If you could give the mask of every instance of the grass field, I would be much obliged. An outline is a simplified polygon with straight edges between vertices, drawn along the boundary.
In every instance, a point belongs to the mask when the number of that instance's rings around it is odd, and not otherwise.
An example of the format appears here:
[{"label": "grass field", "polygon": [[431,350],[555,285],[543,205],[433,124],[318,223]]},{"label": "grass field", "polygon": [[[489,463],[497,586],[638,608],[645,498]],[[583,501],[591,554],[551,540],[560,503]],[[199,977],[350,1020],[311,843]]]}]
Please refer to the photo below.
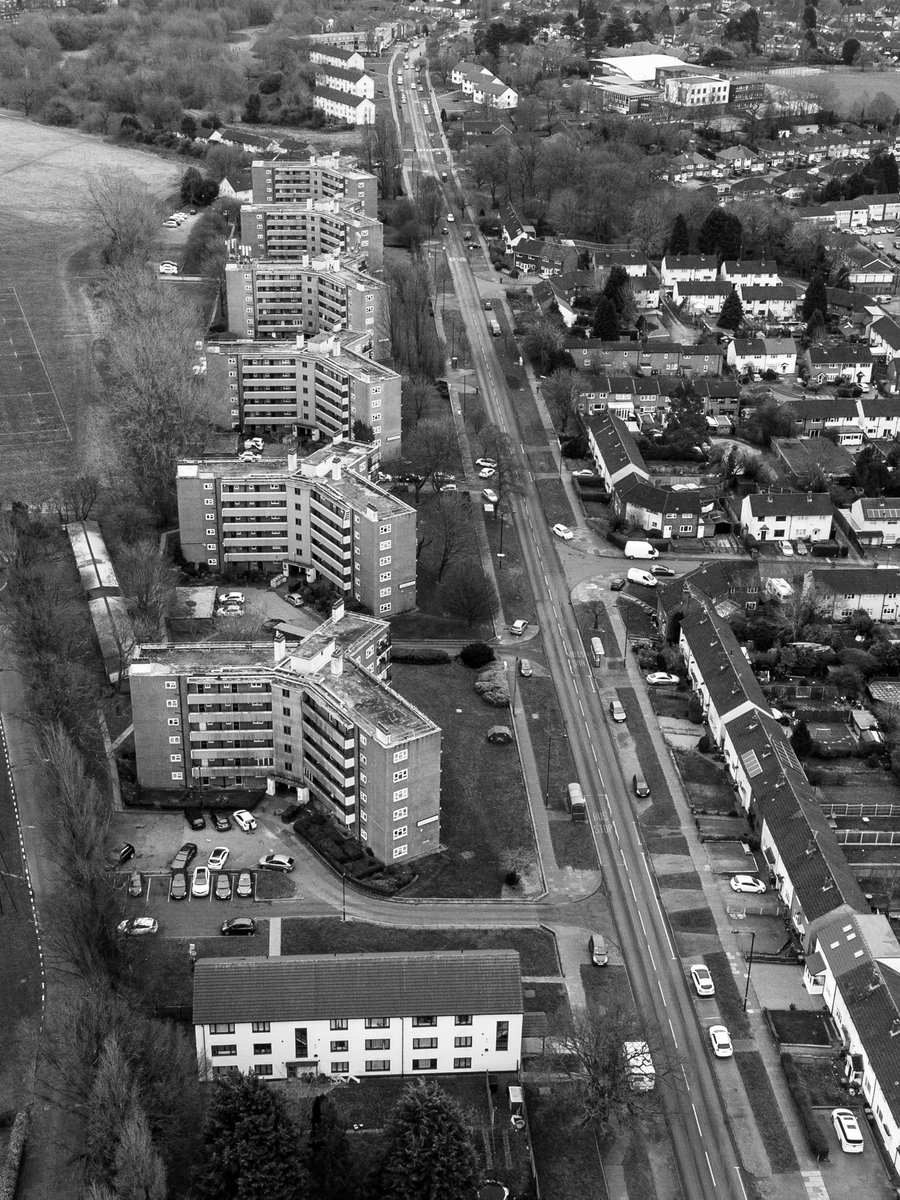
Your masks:
[{"label": "grass field", "polygon": [[822,89],[822,93],[827,96],[837,112],[844,114],[850,113],[882,91],[900,106],[900,72],[893,70],[873,71],[831,72],[812,72],[800,75],[772,73],[766,77],[766,83],[790,90],[804,92],[810,89]]}]

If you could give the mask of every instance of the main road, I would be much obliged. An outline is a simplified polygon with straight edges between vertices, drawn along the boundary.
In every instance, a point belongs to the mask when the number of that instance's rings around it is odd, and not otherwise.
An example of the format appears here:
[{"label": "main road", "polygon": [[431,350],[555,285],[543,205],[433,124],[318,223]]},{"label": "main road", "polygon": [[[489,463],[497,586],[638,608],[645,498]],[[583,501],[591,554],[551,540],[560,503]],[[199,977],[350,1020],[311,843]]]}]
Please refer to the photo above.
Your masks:
[{"label": "main road", "polygon": [[[478,290],[456,222],[442,241],[471,348],[473,365],[490,418],[510,435],[522,468],[525,492],[510,503],[519,534],[549,663],[552,670],[579,779],[590,804],[606,886],[635,1000],[643,1019],[656,1034],[651,1040],[660,1057],[658,1084],[685,1197],[746,1200],[739,1161],[714,1076],[714,1063],[700,1027],[660,902],[630,798],[569,598],[567,585],[518,434],[505,379],[485,321]],[[452,166],[449,152],[437,163],[424,110],[443,141],[431,87],[417,93],[411,70],[404,72],[405,114],[414,138],[413,156],[421,172],[439,177]]]}]

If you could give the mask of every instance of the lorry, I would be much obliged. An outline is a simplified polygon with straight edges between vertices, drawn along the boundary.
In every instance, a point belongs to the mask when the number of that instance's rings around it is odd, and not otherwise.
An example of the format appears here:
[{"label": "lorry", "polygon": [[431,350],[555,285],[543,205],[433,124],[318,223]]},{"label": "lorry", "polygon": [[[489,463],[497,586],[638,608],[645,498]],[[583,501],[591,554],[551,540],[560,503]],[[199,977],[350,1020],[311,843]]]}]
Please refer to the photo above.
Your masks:
[{"label": "lorry", "polygon": [[624,553],[626,558],[654,559],[659,557],[659,551],[655,548],[646,540],[627,540],[625,546]]},{"label": "lorry", "polygon": [[586,806],[585,799],[580,784],[576,782],[568,784],[567,795],[568,806],[572,822],[577,823],[585,823],[587,819]]},{"label": "lorry", "polygon": [[623,1045],[623,1054],[630,1090],[643,1092],[654,1090],[656,1080],[655,1071],[649,1047],[646,1041],[626,1041]]}]

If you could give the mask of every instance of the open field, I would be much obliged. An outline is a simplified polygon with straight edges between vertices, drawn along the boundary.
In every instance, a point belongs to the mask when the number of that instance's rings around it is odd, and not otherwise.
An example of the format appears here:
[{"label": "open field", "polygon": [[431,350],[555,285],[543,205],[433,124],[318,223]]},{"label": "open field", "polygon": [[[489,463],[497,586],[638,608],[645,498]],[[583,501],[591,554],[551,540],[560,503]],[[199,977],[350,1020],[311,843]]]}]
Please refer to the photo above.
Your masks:
[{"label": "open field", "polygon": [[889,96],[896,104],[900,106],[900,72],[893,70],[873,71],[842,71],[828,72],[816,71],[805,74],[782,74],[774,72],[765,77],[767,84],[785,88],[792,91],[804,92],[821,89],[838,112],[845,114],[853,111],[855,107],[871,99],[881,91]]}]

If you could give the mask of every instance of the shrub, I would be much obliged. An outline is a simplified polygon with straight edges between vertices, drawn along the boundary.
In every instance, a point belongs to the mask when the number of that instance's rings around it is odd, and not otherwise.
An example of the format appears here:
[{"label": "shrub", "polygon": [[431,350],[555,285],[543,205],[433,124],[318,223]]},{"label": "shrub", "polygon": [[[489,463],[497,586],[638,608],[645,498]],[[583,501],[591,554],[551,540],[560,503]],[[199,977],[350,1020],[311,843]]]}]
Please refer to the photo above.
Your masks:
[{"label": "shrub", "polygon": [[699,740],[697,745],[697,749],[700,753],[707,754],[712,753],[714,746],[713,741],[709,734],[705,733]]},{"label": "shrub", "polygon": [[493,649],[484,642],[475,642],[465,645],[460,652],[459,657],[463,664],[472,668],[480,668],[495,661],[495,655]]},{"label": "shrub", "polygon": [[440,648],[426,648],[394,648],[392,652],[392,658],[394,662],[408,663],[420,665],[432,665],[445,664],[451,660],[451,656],[448,651]]},{"label": "shrub", "polygon": [[704,718],[703,707],[702,702],[697,694],[693,694],[689,702],[688,717],[691,722],[695,724],[703,724]]},{"label": "shrub", "polygon": [[485,702],[494,707],[507,707],[510,702],[510,694],[507,680],[505,666],[502,662],[493,662],[479,674],[475,684],[475,689]]},{"label": "shrub", "polygon": [[781,1055],[781,1063],[789,1089],[794,1099],[809,1148],[818,1161],[823,1161],[829,1157],[829,1144],[827,1136],[813,1108],[806,1088],[794,1062],[792,1055],[785,1053]]},{"label": "shrub", "polygon": [[808,782],[815,787],[822,786],[825,779],[825,775],[823,771],[817,768],[810,766],[806,766],[805,771]]}]

